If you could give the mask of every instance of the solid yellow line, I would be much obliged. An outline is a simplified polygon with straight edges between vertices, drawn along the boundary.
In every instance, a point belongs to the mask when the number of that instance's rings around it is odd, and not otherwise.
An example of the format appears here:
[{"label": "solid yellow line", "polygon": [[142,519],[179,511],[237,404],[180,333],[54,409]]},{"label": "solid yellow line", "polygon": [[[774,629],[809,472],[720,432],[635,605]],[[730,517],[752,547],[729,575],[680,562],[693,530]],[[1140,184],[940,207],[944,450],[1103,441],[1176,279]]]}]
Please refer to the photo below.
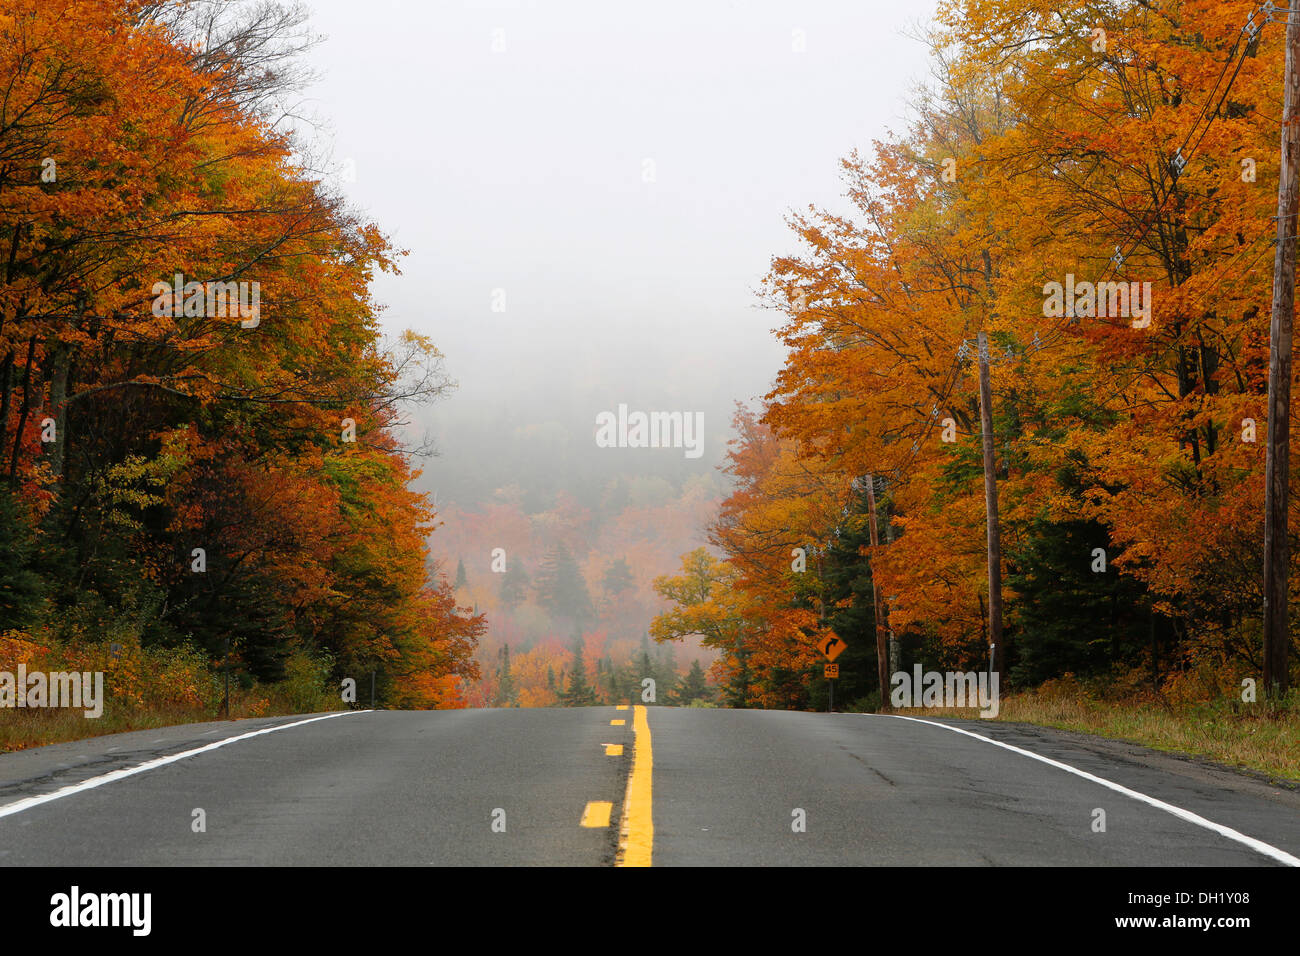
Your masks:
[{"label": "solid yellow line", "polygon": [[584,827],[592,828],[609,827],[612,810],[612,801],[591,801],[586,804],[580,825]]},{"label": "solid yellow line", "polygon": [[613,726],[623,726],[627,723],[624,719],[612,719],[610,723]]},{"label": "solid yellow line", "polygon": [[623,806],[619,845],[616,866],[652,866],[653,835],[652,782],[653,760],[651,735],[645,706],[637,705],[634,709],[634,738],[631,771],[628,780]]},{"label": "solid yellow line", "polygon": [[604,744],[605,750],[605,755],[610,756],[622,756],[624,749],[622,744]]}]

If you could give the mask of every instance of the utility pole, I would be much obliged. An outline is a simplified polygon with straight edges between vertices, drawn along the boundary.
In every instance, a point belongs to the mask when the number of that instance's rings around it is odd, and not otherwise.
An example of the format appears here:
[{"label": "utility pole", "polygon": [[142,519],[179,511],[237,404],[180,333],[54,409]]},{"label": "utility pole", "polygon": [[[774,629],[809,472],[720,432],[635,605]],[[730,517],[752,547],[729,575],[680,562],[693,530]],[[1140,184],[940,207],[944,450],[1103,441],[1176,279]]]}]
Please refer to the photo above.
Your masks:
[{"label": "utility pole", "polygon": [[[892,627],[887,618],[886,622],[887,626],[889,672],[890,676],[900,671],[901,667],[899,644]],[[892,524],[887,518],[884,524],[886,546],[892,545],[894,539]],[[896,595],[886,595],[883,601],[887,610],[893,605]]]},{"label": "utility pole", "polygon": [[1002,632],[1002,600],[998,506],[995,465],[988,341],[986,333],[980,330],[977,339],[980,389],[979,394],[987,522],[988,575],[989,589],[989,625],[990,667],[1000,673],[1005,662],[1005,651]]},{"label": "utility pole", "polygon": [[1277,698],[1286,692],[1288,683],[1287,655],[1289,642],[1288,597],[1289,413],[1291,385],[1297,226],[1297,211],[1300,206],[1300,116],[1300,19],[1294,1],[1287,13],[1283,116],[1275,259],[1270,334],[1264,546],[1263,679],[1266,695]]},{"label": "utility pole", "polygon": [[[878,670],[881,700],[880,709],[888,709],[888,693],[890,685],[888,652],[882,618],[882,607],[874,570],[874,562],[872,562],[871,574]],[[867,474],[866,483],[869,512],[869,538],[873,551],[878,545],[878,539],[876,519],[876,507],[873,475]]]}]

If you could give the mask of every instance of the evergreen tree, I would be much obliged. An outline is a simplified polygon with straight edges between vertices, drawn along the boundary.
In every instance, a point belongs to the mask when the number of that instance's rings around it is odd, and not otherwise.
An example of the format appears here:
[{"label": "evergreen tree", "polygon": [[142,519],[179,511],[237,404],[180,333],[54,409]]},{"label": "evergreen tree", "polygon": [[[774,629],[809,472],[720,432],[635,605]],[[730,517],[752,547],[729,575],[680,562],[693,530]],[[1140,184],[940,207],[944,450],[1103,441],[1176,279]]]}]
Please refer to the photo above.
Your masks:
[{"label": "evergreen tree", "polygon": [[639,698],[640,688],[638,669],[634,660],[629,660],[615,670],[612,682],[613,692],[611,696],[612,701],[618,703],[631,702]]},{"label": "evergreen tree", "polygon": [[508,565],[507,570],[503,573],[500,588],[500,597],[502,605],[508,609],[516,607],[526,599],[529,576],[519,561],[513,560]]},{"label": "evergreen tree", "polygon": [[596,704],[596,693],[589,682],[583,660],[583,647],[581,637],[576,637],[571,649],[574,659],[570,673],[568,685],[561,696],[562,703],[567,707],[592,706]]},{"label": "evergreen tree", "polygon": [[624,557],[620,557],[608,565],[601,580],[601,587],[607,599],[614,600],[623,592],[633,587],[634,581],[632,572]]},{"label": "evergreen tree", "polygon": [[[817,598],[827,610],[825,620],[827,626],[848,645],[837,659],[841,675],[836,683],[836,706],[846,705],[879,692],[875,614],[870,560],[862,551],[870,546],[870,514],[866,494],[862,490],[853,501],[850,510],[832,536],[821,559],[820,584],[810,563],[806,578],[821,590]],[[828,705],[829,682],[824,676],[819,662],[809,693],[809,705],[821,711]],[[882,533],[886,501],[878,498],[878,531]]]},{"label": "evergreen tree", "polygon": [[711,696],[707,683],[706,675],[699,661],[695,659],[675,694],[675,700],[682,705],[688,705],[695,701],[707,701]]},{"label": "evergreen tree", "polygon": [[499,653],[501,664],[499,670],[498,688],[494,704],[498,707],[518,707],[517,690],[510,668],[510,649],[507,643]]},{"label": "evergreen tree", "polygon": [[593,610],[586,584],[576,561],[567,547],[560,543],[554,547],[538,570],[535,585],[539,603],[556,618],[573,622],[579,631],[593,618]]},{"label": "evergreen tree", "polygon": [[1011,676],[1017,685],[1032,686],[1068,671],[1082,677],[1104,673],[1118,663],[1136,664],[1149,644],[1156,651],[1159,637],[1169,638],[1166,620],[1152,616],[1142,584],[1130,576],[1092,571],[1093,548],[1106,549],[1109,543],[1106,528],[1094,522],[1075,521],[1052,523],[1041,520],[1034,522],[1018,547],[1008,550],[1007,588],[1019,596],[1014,607],[1015,640]]},{"label": "evergreen tree", "polygon": [[661,645],[656,656],[656,670],[659,675],[658,696],[660,701],[670,703],[675,702],[677,689],[681,681],[676,664],[674,648],[670,645]]},{"label": "evergreen tree", "polygon": [[467,576],[465,567],[462,559],[458,559],[457,574],[456,572],[455,587],[458,589],[466,585],[467,581]]},{"label": "evergreen tree", "polygon": [[608,703],[612,692],[612,685],[614,677],[614,669],[611,658],[607,655],[597,660],[596,669],[596,681],[593,689],[596,695],[598,703]]},{"label": "evergreen tree", "polygon": [[36,619],[46,587],[43,579],[29,567],[35,554],[35,536],[20,504],[8,489],[0,489],[0,570],[0,631],[23,627]]},{"label": "evergreen tree", "polygon": [[646,702],[642,695],[647,688],[644,682],[647,678],[654,681],[655,695],[655,704],[663,700],[668,688],[660,685],[660,675],[656,664],[651,655],[647,636],[643,634],[641,640],[641,649],[635,660],[636,680],[636,698],[638,702]]}]

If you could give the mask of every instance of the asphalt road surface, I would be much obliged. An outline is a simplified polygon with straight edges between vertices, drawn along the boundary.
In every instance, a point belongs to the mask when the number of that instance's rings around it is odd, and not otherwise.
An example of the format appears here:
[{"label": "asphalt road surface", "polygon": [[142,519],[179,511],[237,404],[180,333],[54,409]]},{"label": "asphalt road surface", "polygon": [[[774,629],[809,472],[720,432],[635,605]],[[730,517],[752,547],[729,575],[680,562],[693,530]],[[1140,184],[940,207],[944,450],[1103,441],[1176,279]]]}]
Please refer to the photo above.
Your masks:
[{"label": "asphalt road surface", "polygon": [[1021,725],[928,718],[701,709],[596,707],[567,709],[370,712],[197,724],[97,738],[0,755],[0,865],[652,865],[660,866],[903,865],[1300,866],[1300,793],[1259,778],[1121,743]]}]

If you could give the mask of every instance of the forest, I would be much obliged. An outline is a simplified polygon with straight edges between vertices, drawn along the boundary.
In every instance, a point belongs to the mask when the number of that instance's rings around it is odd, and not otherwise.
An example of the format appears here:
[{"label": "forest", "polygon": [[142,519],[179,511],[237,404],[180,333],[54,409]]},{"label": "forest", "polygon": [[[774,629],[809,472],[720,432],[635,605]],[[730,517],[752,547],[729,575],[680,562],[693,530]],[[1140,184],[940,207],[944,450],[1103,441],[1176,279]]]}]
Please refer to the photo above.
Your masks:
[{"label": "forest", "polygon": [[678,484],[655,476],[625,474],[608,479],[587,505],[562,488],[554,492],[551,507],[537,508],[519,486],[502,487],[478,503],[449,505],[439,516],[440,524],[432,539],[460,603],[484,615],[488,626],[479,643],[480,679],[465,692],[471,706],[556,706],[572,702],[568,684],[574,678],[591,686],[591,703],[619,703],[642,698],[645,678],[655,681],[645,703],[710,703],[716,699],[716,688],[706,684],[704,667],[716,657],[693,636],[672,644],[650,644],[648,625],[665,604],[653,587],[657,571],[672,566],[680,550],[702,542],[699,534],[717,510],[722,481],[690,478]]},{"label": "forest", "polygon": [[960,671],[990,667],[990,600],[979,386],[979,336],[986,335],[1006,629],[995,661],[1005,688],[1091,687],[1168,702],[1252,697],[1263,667],[1261,615],[1269,337],[1277,227],[1285,20],[1243,0],[1190,0],[1176,4],[963,0],[944,4],[930,41],[933,81],[917,100],[908,131],[842,160],[850,216],[812,207],[789,218],[797,250],[775,256],[763,290],[789,357],[761,406],[739,410],[727,471],[736,484],[710,528],[710,549],[693,550],[656,586],[673,605],[651,628],[659,641],[696,633],[721,654],[714,673],[733,707],[825,708],[828,689],[816,643],[828,633],[843,639],[838,700],[869,710],[881,705],[876,636],[897,640],[904,665]]},{"label": "forest", "polygon": [[0,9],[0,270],[0,661],[106,670],[111,702],[137,708],[215,708],[233,682],[237,713],[338,708],[348,677],[364,689],[375,671],[379,700],[393,707],[463,706],[463,680],[478,676],[473,652],[485,622],[457,604],[450,581],[428,573],[426,536],[436,520],[432,502],[409,487],[415,473],[398,434],[407,414],[453,387],[434,343],[413,332],[385,338],[368,284],[378,272],[396,270],[402,254],[376,225],[352,210],[334,187],[327,159],[302,150],[288,102],[302,81],[302,55],[314,42],[301,7],[138,1],[14,0]]},{"label": "forest", "polygon": [[[648,677],[661,686],[657,702],[824,710],[830,697],[817,644],[831,634],[845,643],[836,701],[854,710],[882,707],[879,648],[894,640],[904,666],[972,670],[991,663],[986,479],[997,488],[1003,636],[994,661],[1008,690],[1089,685],[1176,702],[1232,696],[1260,678],[1265,451],[1284,34],[1279,20],[1246,0],[1150,3],[951,0],[927,35],[933,76],[910,106],[909,127],[840,162],[848,212],[811,206],[790,214],[791,248],[775,252],[759,295],[787,358],[760,402],[736,405],[726,455],[712,404],[699,430],[706,457],[592,445],[584,400],[565,421],[529,421],[526,408],[486,409],[459,424],[485,454],[422,478],[409,435],[456,386],[433,339],[417,332],[385,333],[372,282],[398,272],[404,251],[344,197],[289,106],[314,40],[301,7],[173,1],[12,0],[0,14],[0,256],[0,665],[106,668],[111,699],[142,707],[227,709],[227,680],[240,713],[337,707],[349,678],[388,707],[541,706],[630,700]],[[989,366],[993,474],[984,469],[978,370]],[[626,398],[596,375],[584,387],[609,409]]]}]

